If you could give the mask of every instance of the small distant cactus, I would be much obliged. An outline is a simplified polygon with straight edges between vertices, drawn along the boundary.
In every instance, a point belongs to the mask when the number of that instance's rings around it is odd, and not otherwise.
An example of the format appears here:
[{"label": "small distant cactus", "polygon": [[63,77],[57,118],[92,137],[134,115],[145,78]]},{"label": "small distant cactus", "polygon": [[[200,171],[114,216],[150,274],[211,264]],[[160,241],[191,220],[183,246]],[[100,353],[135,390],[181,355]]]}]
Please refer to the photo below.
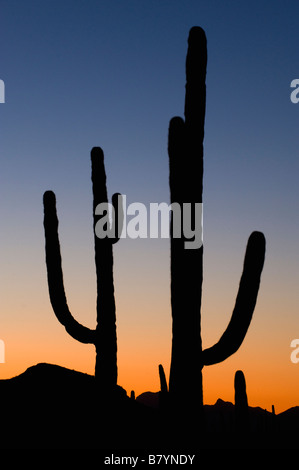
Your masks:
[{"label": "small distant cactus", "polygon": [[[103,390],[111,390],[117,386],[117,346],[116,323],[116,313],[114,293],[113,270],[113,259],[112,244],[119,240],[118,235],[121,231],[121,227],[114,227],[115,237],[98,238],[94,232],[96,276],[97,280],[97,325],[94,330],[81,325],[72,315],[68,307],[64,287],[59,238],[58,233],[58,220],[56,210],[56,197],[52,191],[45,191],[44,196],[44,219],[45,241],[47,271],[50,300],[56,317],[72,337],[80,342],[95,344],[96,354],[95,377],[99,379]],[[102,218],[94,213],[98,204],[108,202],[103,150],[96,146],[91,152],[93,197],[93,207],[94,231],[96,223]],[[111,199],[116,213],[122,214],[122,207],[118,207],[119,198],[117,194]],[[117,224],[121,219],[120,215],[117,222],[113,217],[113,223]]]},{"label": "small distant cactus", "polygon": [[167,393],[168,391],[168,390],[165,373],[164,371],[163,364],[162,366],[160,363],[159,368],[160,386],[162,394],[163,393]]},{"label": "small distant cactus", "polygon": [[159,399],[159,407],[162,413],[167,414],[169,410],[169,403],[168,388],[165,374],[164,370],[163,365],[160,364],[159,367],[160,386]]},{"label": "small distant cactus", "polygon": [[244,374],[241,370],[237,370],[235,374],[234,386],[235,388],[235,408],[236,428],[236,432],[240,432],[245,433],[249,431],[249,421],[248,402],[246,390],[246,383]]},{"label": "small distant cactus", "polygon": [[[235,305],[230,322],[220,340],[212,347],[202,350],[201,331],[201,306],[203,271],[203,247],[192,249],[185,249],[186,237],[175,238],[171,221],[171,288],[172,326],[172,352],[169,385],[169,392],[176,404],[188,405],[191,410],[198,406],[202,409],[203,404],[202,381],[202,366],[215,364],[223,361],[237,351],[243,341],[250,323],[257,299],[265,253],[265,238],[261,232],[254,232],[250,235],[246,250],[243,269]],[[169,178],[171,203],[179,203],[183,213],[183,203],[191,204],[193,220],[195,220],[195,204],[202,203],[203,181],[203,148],[206,93],[205,81],[207,58],[206,35],[200,27],[193,27],[189,33],[186,70],[185,120],[179,117],[171,119],[169,127],[168,148],[170,172]]]}]

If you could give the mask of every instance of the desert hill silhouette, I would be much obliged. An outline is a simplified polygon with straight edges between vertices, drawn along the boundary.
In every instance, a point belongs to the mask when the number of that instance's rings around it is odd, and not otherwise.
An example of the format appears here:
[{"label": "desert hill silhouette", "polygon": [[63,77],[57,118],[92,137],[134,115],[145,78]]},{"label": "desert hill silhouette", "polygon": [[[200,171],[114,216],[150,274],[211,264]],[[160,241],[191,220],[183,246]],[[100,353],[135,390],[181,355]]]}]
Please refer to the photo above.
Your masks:
[{"label": "desert hill silhouette", "polygon": [[[125,390],[118,386],[113,398],[106,395],[96,383],[94,376],[72,370],[56,365],[42,363],[28,368],[25,372],[13,378],[0,380],[1,416],[0,448],[14,449],[29,448],[66,448],[129,449],[172,449],[172,439],[170,427],[166,421],[163,411],[159,409],[159,392],[146,392],[133,399],[129,398]],[[249,407],[251,430],[249,436],[237,436],[234,430],[234,416],[235,406],[231,403],[218,399],[214,405],[204,405],[206,426],[204,439],[198,441],[198,448],[193,451],[208,448],[298,448],[296,436],[296,427],[299,417],[299,407],[293,407],[275,416],[271,413],[259,407]],[[175,450],[180,451],[176,443]]]},{"label": "desert hill silhouette", "polygon": [[132,447],[132,439],[135,447],[139,447],[138,439],[128,434],[129,423],[133,421],[137,429],[139,425],[139,420],[144,420],[150,424],[151,418],[155,413],[129,398],[124,389],[118,386],[112,395],[107,395],[97,384],[94,376],[72,370],[53,364],[42,363],[28,368],[24,373],[10,379],[0,380],[0,394],[2,403],[0,441],[0,448],[113,448]]}]

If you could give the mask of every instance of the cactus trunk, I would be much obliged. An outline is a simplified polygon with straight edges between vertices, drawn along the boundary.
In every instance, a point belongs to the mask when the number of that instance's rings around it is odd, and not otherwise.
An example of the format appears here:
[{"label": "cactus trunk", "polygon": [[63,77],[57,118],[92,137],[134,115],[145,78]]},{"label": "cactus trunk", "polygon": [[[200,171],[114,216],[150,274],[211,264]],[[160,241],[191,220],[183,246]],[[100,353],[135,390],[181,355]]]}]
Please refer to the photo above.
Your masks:
[{"label": "cactus trunk", "polygon": [[[173,228],[171,224],[171,298],[173,327],[172,355],[169,384],[169,391],[176,401],[187,399],[187,394],[189,402],[202,404],[202,377],[200,364],[202,351],[200,329],[200,317],[201,303],[203,248],[191,249],[185,249],[186,237],[177,238],[173,237]],[[171,203],[179,203],[183,215],[183,203],[190,203],[193,224],[195,219],[195,203],[202,203],[203,153],[203,143],[206,93],[205,88],[206,65],[207,57],[205,32],[200,28],[192,28],[189,37],[189,45],[186,62],[186,75],[185,122],[180,118],[174,118],[170,121],[168,147],[170,171],[169,179]],[[183,236],[183,223],[181,219],[181,232]]]},{"label": "cactus trunk", "polygon": [[116,323],[116,312],[114,292],[113,267],[113,255],[111,239],[107,237],[102,239],[96,236],[95,228],[100,216],[96,216],[96,207],[102,203],[108,204],[108,200],[106,184],[106,178],[103,151],[99,148],[93,148],[91,153],[92,169],[93,204],[94,226],[95,263],[96,269],[97,291],[97,316],[96,339],[95,345],[96,349],[96,358],[95,375],[100,381],[104,381],[113,385],[117,384],[117,346]]}]

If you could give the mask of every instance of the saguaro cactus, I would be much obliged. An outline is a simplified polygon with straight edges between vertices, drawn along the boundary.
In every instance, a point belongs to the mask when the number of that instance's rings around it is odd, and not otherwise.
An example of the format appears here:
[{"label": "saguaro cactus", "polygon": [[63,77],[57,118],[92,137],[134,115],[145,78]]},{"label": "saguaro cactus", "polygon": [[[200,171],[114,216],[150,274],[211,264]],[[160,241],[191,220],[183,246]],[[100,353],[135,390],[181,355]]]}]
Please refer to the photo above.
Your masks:
[{"label": "saguaro cactus", "polygon": [[56,201],[55,194],[51,191],[44,192],[44,218],[46,261],[50,300],[55,314],[68,333],[75,339],[83,343],[91,343],[95,345],[96,351],[96,358],[95,375],[101,382],[104,389],[111,389],[117,385],[117,349],[116,318],[113,275],[113,257],[112,244],[118,241],[121,230],[122,212],[122,207],[118,203],[118,194],[113,195],[112,202],[115,210],[112,214],[118,214],[118,218],[113,217],[112,221],[114,225],[113,230],[115,237],[98,238],[95,233],[96,223],[107,214],[96,215],[96,207],[101,203],[107,204],[107,198],[106,177],[104,163],[104,156],[101,148],[93,148],[91,152],[93,199],[93,218],[97,288],[97,325],[94,330],[81,325],[72,315],[68,307],[64,287],[60,248],[58,233],[58,220],[56,210]]},{"label": "saguaro cactus", "polygon": [[162,364],[159,364],[159,370],[160,384],[161,392],[165,394],[168,392],[167,381],[166,383],[166,378],[163,366]]},{"label": "saguaro cactus", "polygon": [[[186,237],[174,238],[171,223],[171,301],[173,326],[171,367],[170,372],[169,391],[176,403],[185,402],[194,407],[195,403],[201,407],[203,403],[202,384],[202,367],[220,362],[236,352],[242,343],[250,323],[256,302],[265,255],[265,238],[261,232],[253,232],[248,241],[240,285],[231,319],[225,332],[218,342],[212,347],[202,351],[201,332],[201,302],[203,271],[203,246],[188,250],[185,246]],[[206,37],[204,31],[199,27],[193,27],[189,33],[186,70],[185,120],[177,116],[170,121],[168,145],[170,172],[170,187],[171,203],[179,203],[183,213],[183,203],[191,204],[194,223],[195,217],[196,203],[202,203],[203,181],[203,149],[206,91],[205,81],[207,58]]]},{"label": "saguaro cactus", "polygon": [[235,388],[235,409],[236,427],[236,431],[239,432],[245,433],[249,431],[249,423],[248,402],[246,390],[246,383],[244,374],[241,370],[237,370],[235,374],[234,386]]},{"label": "saguaro cactus", "polygon": [[168,410],[169,403],[168,390],[166,378],[164,370],[163,365],[160,364],[159,367],[160,386],[159,399],[159,407],[162,413],[168,413],[169,409]]}]

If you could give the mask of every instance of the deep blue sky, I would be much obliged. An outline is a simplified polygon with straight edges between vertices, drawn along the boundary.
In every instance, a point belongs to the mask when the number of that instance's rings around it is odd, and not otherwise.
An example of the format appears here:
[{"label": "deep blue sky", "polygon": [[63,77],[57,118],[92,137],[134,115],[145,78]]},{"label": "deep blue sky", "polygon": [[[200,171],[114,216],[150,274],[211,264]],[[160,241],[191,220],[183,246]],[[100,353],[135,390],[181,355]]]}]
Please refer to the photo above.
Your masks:
[{"label": "deep blue sky", "polygon": [[1,77],[6,83],[6,105],[1,108],[1,174],[4,179],[4,195],[13,188],[12,181],[24,192],[22,200],[31,194],[30,202],[34,203],[37,189],[52,187],[62,191],[68,174],[67,195],[76,192],[81,197],[79,186],[83,183],[82,175],[88,175],[89,167],[84,158],[93,145],[101,145],[105,152],[111,190],[117,189],[135,198],[151,198],[157,193],[159,200],[168,198],[166,143],[169,117],[183,112],[184,84],[184,65],[188,30],[194,24],[199,24],[207,31],[209,55],[207,86],[207,99],[205,180],[206,202],[219,200],[218,194],[231,194],[230,203],[234,204],[235,194],[261,203],[261,193],[267,185],[266,197],[270,199],[279,195],[277,202],[286,209],[286,199],[296,181],[296,136],[298,108],[289,101],[289,82],[297,75],[298,3],[277,1],[270,2],[170,1],[5,1],[1,0]]},{"label": "deep blue sky", "polygon": [[[188,31],[194,24],[205,28],[208,42],[207,103],[205,145],[204,209],[204,227],[207,303],[217,296],[217,283],[229,288],[227,278],[233,278],[234,289],[230,294],[234,297],[247,237],[253,229],[264,230],[268,243],[264,293],[270,321],[272,303],[291,301],[292,307],[285,312],[292,320],[292,329],[285,323],[285,338],[298,336],[293,327],[296,323],[296,293],[298,282],[298,138],[299,106],[290,102],[290,82],[299,76],[298,51],[298,28],[299,6],[297,1],[273,1],[117,0],[0,0],[0,77],[6,84],[6,104],[0,104],[0,189],[2,296],[4,307],[18,309],[19,303],[11,304],[7,294],[10,284],[24,289],[24,302],[29,311],[34,292],[45,287],[42,216],[42,193],[52,188],[57,194],[62,240],[65,246],[65,268],[74,274],[89,255],[92,264],[91,195],[89,154],[91,147],[100,145],[104,150],[109,193],[118,191],[127,195],[128,201],[155,202],[169,201],[167,142],[168,121],[173,115],[183,115],[184,103],[185,65]],[[124,243],[116,249],[119,273],[126,274],[126,282],[130,282],[129,259],[137,259],[146,249],[151,254],[147,260],[153,283],[160,275],[169,286],[168,244]],[[286,338],[284,345],[287,356],[289,346]],[[165,302],[169,302],[169,292],[165,292]],[[233,271],[225,275],[225,267]]]}]

